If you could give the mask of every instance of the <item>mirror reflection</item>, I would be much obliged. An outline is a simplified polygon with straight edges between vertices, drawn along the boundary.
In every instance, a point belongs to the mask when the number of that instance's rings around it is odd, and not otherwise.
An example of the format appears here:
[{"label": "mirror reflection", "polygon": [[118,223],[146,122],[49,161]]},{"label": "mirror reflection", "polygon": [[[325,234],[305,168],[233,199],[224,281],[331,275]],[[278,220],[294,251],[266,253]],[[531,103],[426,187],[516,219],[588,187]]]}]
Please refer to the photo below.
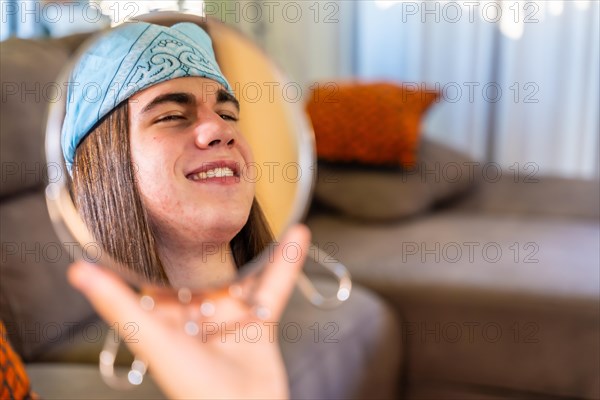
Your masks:
[{"label": "mirror reflection", "polygon": [[[50,112],[47,142],[48,161],[61,162],[64,155],[65,179],[48,187],[49,207],[59,230],[74,235],[82,245],[95,240],[101,249],[101,263],[111,265],[136,284],[148,283],[195,289],[223,286],[260,267],[269,256],[267,247],[278,240],[289,225],[303,216],[312,185],[314,149],[312,134],[300,107],[286,98],[286,81],[260,49],[235,30],[211,19],[185,14],[162,12],[147,15],[101,34],[84,47],[68,71],[69,92],[65,104],[57,104]],[[67,213],[71,201],[78,212]]]}]

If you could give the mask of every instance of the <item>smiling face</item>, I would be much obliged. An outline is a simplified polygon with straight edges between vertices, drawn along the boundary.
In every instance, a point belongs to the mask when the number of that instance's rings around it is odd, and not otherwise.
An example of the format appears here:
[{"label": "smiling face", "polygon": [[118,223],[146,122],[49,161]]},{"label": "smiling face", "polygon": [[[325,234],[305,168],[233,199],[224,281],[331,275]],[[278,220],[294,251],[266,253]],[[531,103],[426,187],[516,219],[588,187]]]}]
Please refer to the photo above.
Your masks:
[{"label": "smiling face", "polygon": [[242,177],[242,172],[247,164],[253,162],[251,150],[238,128],[239,106],[236,99],[219,84],[209,79],[197,77],[185,77],[171,80],[155,85],[132,96],[128,101],[131,157],[142,202],[156,231],[159,244],[163,246],[179,246],[228,243],[242,228],[248,219],[255,192],[254,183]]}]

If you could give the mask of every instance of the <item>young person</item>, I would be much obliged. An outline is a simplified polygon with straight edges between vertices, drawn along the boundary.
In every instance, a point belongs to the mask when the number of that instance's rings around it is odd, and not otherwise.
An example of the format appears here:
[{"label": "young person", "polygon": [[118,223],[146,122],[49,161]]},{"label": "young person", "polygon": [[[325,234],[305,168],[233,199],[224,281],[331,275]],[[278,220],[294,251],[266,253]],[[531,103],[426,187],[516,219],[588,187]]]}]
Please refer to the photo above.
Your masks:
[{"label": "young person", "polygon": [[239,127],[239,104],[216,62],[209,35],[195,24],[182,23],[167,27],[141,22],[127,24],[104,35],[81,58],[71,76],[62,135],[63,154],[72,177],[72,190],[76,206],[93,235],[111,256],[149,281],[193,288],[229,280],[239,267],[254,258],[272,239],[271,232],[255,196],[254,182],[243,177],[246,166],[253,161],[252,152]]},{"label": "young person", "polygon": [[[253,161],[252,152],[239,128],[239,103],[216,62],[210,36],[196,24],[182,23],[167,27],[136,21],[106,33],[82,55],[71,74],[62,139],[63,154],[72,179],[72,191],[77,208],[94,236],[108,253],[121,264],[143,276],[148,282],[192,289],[231,281],[239,267],[254,258],[273,238],[255,195],[254,183],[242,176],[243,168]],[[221,335],[191,336],[182,329],[196,303],[182,305],[175,296],[155,294],[152,310],[142,306],[138,297],[114,273],[82,263],[75,264],[70,272],[71,282],[85,294],[108,322],[136,322],[140,328],[138,342],[129,344],[133,351],[148,362],[164,392],[174,398],[194,398],[287,397],[287,381],[275,337],[266,330],[278,319],[288,298],[303,258],[290,262],[276,252],[274,259],[260,276],[249,278],[239,286],[240,291],[252,291],[252,302],[262,307],[260,316],[246,301],[221,293],[204,294],[218,310],[212,315],[203,314],[201,323],[215,323],[219,331],[231,332],[245,323],[262,322],[263,331],[257,343],[221,339]],[[294,227],[281,245],[294,242],[306,251],[309,234],[305,227]]]}]

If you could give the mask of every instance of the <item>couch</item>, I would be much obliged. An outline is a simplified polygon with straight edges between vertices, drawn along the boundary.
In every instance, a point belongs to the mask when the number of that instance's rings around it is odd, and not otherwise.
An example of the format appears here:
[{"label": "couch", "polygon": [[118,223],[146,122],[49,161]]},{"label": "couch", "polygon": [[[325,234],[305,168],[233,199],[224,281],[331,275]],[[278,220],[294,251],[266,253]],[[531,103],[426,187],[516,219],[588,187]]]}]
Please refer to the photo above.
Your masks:
[{"label": "couch", "polygon": [[348,267],[355,281],[375,291],[392,304],[401,322],[403,351],[402,396],[411,399],[484,399],[507,398],[530,399],[595,399],[600,397],[600,182],[544,176],[527,171],[501,170],[497,165],[478,162],[426,135],[422,138],[417,165],[410,170],[321,161],[315,193],[315,204],[308,220],[315,243],[325,248]]},{"label": "couch", "polygon": [[[59,241],[52,228],[44,200],[44,181],[48,180],[43,153],[45,111],[49,103],[59,98],[61,87],[55,84],[56,75],[87,35],[78,35],[58,39],[34,40],[10,39],[0,44],[0,65],[2,88],[2,106],[0,110],[0,160],[2,168],[0,187],[0,235],[1,239],[0,284],[0,318],[6,325],[8,338],[25,363],[34,391],[46,399],[112,399],[133,398],[147,399],[164,397],[149,376],[139,388],[126,392],[113,391],[99,379],[98,356],[107,332],[107,326],[100,320],[86,300],[66,283],[65,270],[73,258],[67,247]],[[385,301],[367,289],[356,285],[350,299],[338,309],[326,311],[313,307],[298,293],[294,293],[281,321],[279,332],[281,347],[289,378],[292,397],[301,399],[344,398],[394,398],[398,396],[401,354],[400,325],[396,315]],[[315,282],[323,291],[334,292],[332,280],[317,278]],[[118,365],[125,365],[131,357],[125,352],[119,356]]]}]

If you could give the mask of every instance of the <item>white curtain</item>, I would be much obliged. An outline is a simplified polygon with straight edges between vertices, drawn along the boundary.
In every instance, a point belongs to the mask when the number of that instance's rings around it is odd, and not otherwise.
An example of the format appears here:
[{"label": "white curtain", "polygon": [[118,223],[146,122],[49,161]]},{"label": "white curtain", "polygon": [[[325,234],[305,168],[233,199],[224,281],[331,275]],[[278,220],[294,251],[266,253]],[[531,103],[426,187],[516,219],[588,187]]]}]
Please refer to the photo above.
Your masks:
[{"label": "white curtain", "polygon": [[531,1],[461,1],[457,2],[361,1],[356,3],[357,45],[355,49],[355,73],[365,79],[426,84],[442,91],[446,100],[433,108],[425,123],[426,134],[466,151],[479,160],[497,162],[506,168],[520,168],[541,175],[557,175],[595,179],[599,178],[600,42],[599,24],[600,6],[598,1],[554,1],[549,2]]},{"label": "white curtain", "polygon": [[[445,100],[434,107],[424,123],[426,134],[467,152],[482,162],[497,162],[506,168],[521,169],[541,175],[557,175],[595,179],[599,179],[600,95],[600,1],[586,1],[441,1],[349,0],[276,2],[224,0],[205,2],[213,16],[234,24],[253,36],[274,58],[295,82],[306,88],[316,81],[347,79],[353,76],[368,80],[387,80],[418,85],[424,83],[443,92]],[[80,0],[97,5],[107,15],[129,16],[134,6],[137,14],[156,7],[204,9],[199,0],[173,0],[125,2],[110,0]],[[10,22],[21,22],[20,13],[34,7],[39,0],[0,0],[4,15],[1,33],[5,36]],[[34,25],[18,24],[19,36],[33,36]],[[262,10],[262,18],[253,18],[257,6]]]}]

